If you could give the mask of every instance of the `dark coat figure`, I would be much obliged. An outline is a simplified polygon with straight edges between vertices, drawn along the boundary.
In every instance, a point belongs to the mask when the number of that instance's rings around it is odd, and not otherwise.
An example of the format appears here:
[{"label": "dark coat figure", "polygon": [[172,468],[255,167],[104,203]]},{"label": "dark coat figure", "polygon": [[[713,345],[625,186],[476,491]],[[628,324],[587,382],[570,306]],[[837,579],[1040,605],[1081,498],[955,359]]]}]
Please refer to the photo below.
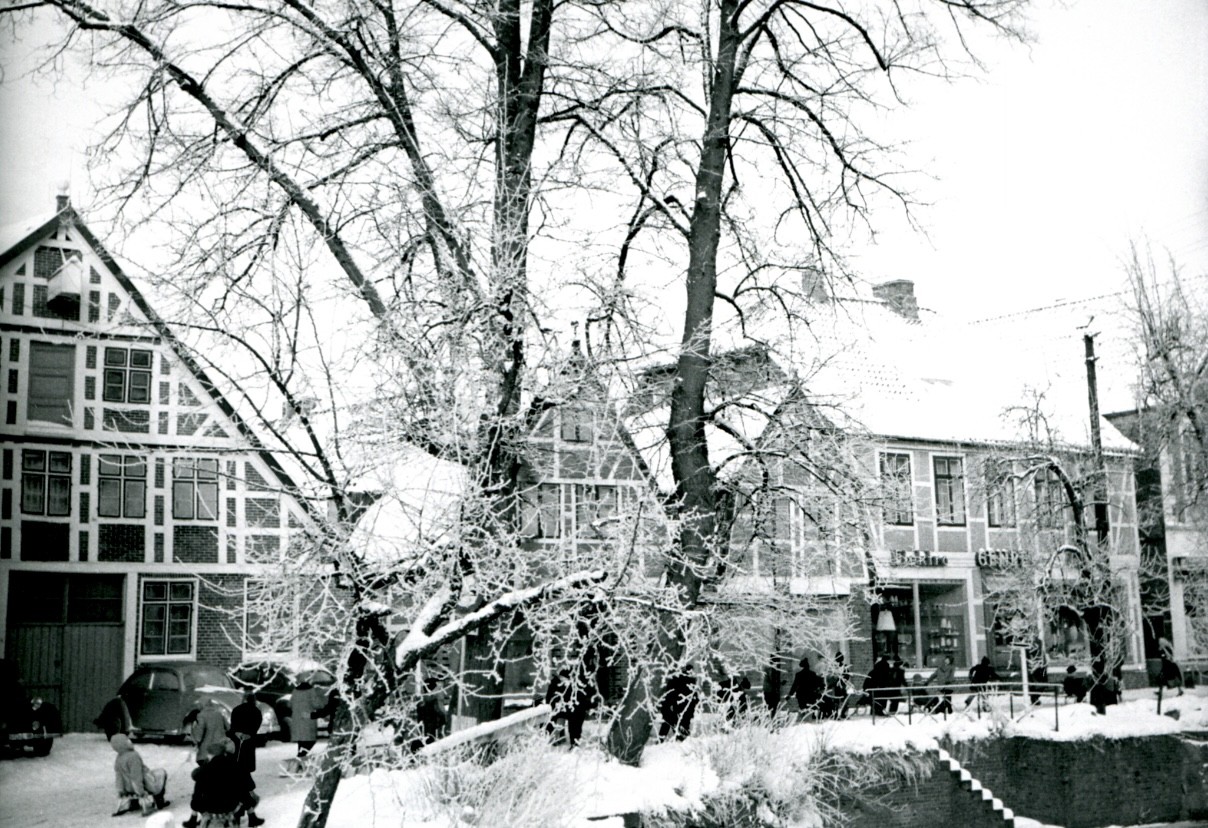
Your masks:
[{"label": "dark coat figure", "polygon": [[763,698],[770,714],[774,715],[781,701],[781,673],[773,664],[763,670]]},{"label": "dark coat figure", "polygon": [[1062,682],[1063,692],[1065,696],[1074,698],[1076,702],[1080,703],[1084,700],[1087,693],[1086,682],[1084,678],[1076,675],[1074,665],[1069,665],[1066,670],[1066,674]]},{"label": "dark coat figure", "polygon": [[421,731],[420,746],[434,742],[446,735],[448,731],[448,717],[438,691],[439,687],[436,679],[428,677],[425,681],[425,691],[417,704],[416,715]]},{"label": "dark coat figure", "polygon": [[132,726],[129,711],[123,699],[119,695],[115,697],[105,704],[102,710],[93,723],[104,731],[107,740],[111,740],[115,734],[120,733],[128,735]]},{"label": "dark coat figure", "polygon": [[1106,715],[1106,706],[1116,704],[1119,699],[1119,684],[1116,678],[1108,671],[1104,662],[1096,661],[1092,666],[1092,674],[1090,679],[1089,700],[1099,715]]},{"label": "dark coat figure", "polygon": [[[1029,680],[1032,685],[1039,685],[1048,683],[1048,671],[1047,666],[1043,661],[1039,661],[1029,674]],[[1036,705],[1040,704],[1041,698],[1041,693],[1033,689],[1030,693],[1031,704]]]},{"label": "dark coat figure", "polygon": [[1184,692],[1184,680],[1180,666],[1175,662],[1173,644],[1164,636],[1159,638],[1159,652],[1161,663],[1159,682],[1163,688],[1177,687],[1181,696]]},{"label": "dark coat figure", "polygon": [[884,715],[886,711],[886,705],[885,696],[892,694],[887,691],[893,685],[893,669],[889,663],[887,656],[882,655],[876,662],[864,683],[864,689],[870,698],[873,709],[877,715]]},{"label": "dark coat figure", "polygon": [[676,740],[683,740],[690,734],[691,724],[698,701],[696,679],[692,674],[692,668],[689,664],[673,675],[667,680],[659,708],[662,720],[659,737],[664,739],[674,731]]},{"label": "dark coat figure", "polygon": [[795,675],[790,691],[790,695],[794,696],[802,713],[815,713],[822,699],[825,688],[823,677],[813,671],[807,658],[802,658],[800,662],[801,669]]},{"label": "dark coat figure", "polygon": [[746,714],[749,708],[749,702],[747,693],[751,688],[751,681],[745,676],[723,676],[718,682],[718,700],[723,707],[727,721],[733,723]]},{"label": "dark coat figure", "polygon": [[901,701],[901,697],[905,697],[907,690],[906,665],[900,658],[894,658],[891,665],[890,691],[889,695],[893,697],[888,700],[888,711],[891,715],[897,712]]},{"label": "dark coat figure", "polygon": [[570,747],[574,747],[580,740],[585,721],[592,707],[593,694],[582,674],[575,676],[568,668],[563,668],[552,677],[545,696],[545,702],[551,706],[552,712],[550,723],[546,730],[553,733],[558,729],[555,722],[559,720],[564,721],[566,739]]},{"label": "dark coat figure", "polygon": [[[192,810],[199,815],[201,828],[236,825],[244,810],[252,808],[259,801],[254,791],[255,785],[250,774],[239,767],[233,754],[234,746],[228,740],[208,746],[206,760],[193,770],[194,789],[191,801]],[[263,821],[253,815],[249,816],[249,825],[260,825]]]},{"label": "dark coat figure", "polygon": [[237,763],[250,774],[256,771],[256,738],[263,720],[263,715],[254,700],[252,693],[245,693],[243,701],[232,709],[230,722],[229,737],[235,745],[235,755]]},{"label": "dark coat figure", "polygon": [[975,698],[979,699],[979,709],[984,703],[984,698],[979,698],[989,683],[999,681],[1000,677],[992,665],[988,656],[983,656],[980,662],[969,670],[969,682],[972,693],[966,700],[964,707],[968,707]]}]

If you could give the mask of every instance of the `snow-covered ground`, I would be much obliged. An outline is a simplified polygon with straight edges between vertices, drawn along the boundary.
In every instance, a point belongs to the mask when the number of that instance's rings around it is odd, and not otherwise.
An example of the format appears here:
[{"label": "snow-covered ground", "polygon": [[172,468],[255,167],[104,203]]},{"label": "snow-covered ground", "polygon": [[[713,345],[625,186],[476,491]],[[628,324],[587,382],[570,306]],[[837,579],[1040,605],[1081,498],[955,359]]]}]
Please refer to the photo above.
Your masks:
[{"label": "snow-covered ground", "polygon": [[[875,724],[866,716],[846,721],[791,726],[765,737],[765,744],[745,748],[781,757],[804,756],[821,747],[859,752],[933,747],[940,738],[965,739],[1014,734],[1051,739],[1079,739],[1099,735],[1111,738],[1208,729],[1208,691],[1197,690],[1163,700],[1163,711],[1179,710],[1179,720],[1156,714],[1156,696],[1148,691],[1129,691],[1124,703],[1097,717],[1089,705],[1062,705],[1056,723],[1051,705],[1024,713],[1018,704],[1014,721],[1002,710],[975,717],[956,715],[945,721],[927,718],[911,723],[880,719]],[[557,748],[529,755],[514,768],[518,784],[544,791],[553,811],[564,817],[567,828],[619,828],[621,820],[597,818],[642,809],[691,807],[708,793],[731,783],[716,771],[718,752],[736,749],[717,733],[648,748],[641,768],[623,767],[589,744],[572,752]],[[89,828],[100,825],[143,825],[146,821],[135,815],[109,820],[113,807],[113,753],[100,734],[72,734],[57,740],[50,757],[0,760],[0,828]],[[445,768],[362,774],[343,780],[329,823],[332,828],[451,828],[458,822],[456,808],[435,792],[448,791],[452,780],[463,780]],[[258,812],[271,828],[296,825],[309,782],[281,775],[280,768],[294,753],[294,745],[274,743],[258,752],[257,789],[262,798]],[[167,769],[170,812],[176,826],[188,816],[193,752],[188,747],[142,743],[136,746],[149,766]],[[791,763],[775,761],[757,769],[765,786],[793,785]],[[1021,825],[1038,828],[1039,823],[1024,821]]]}]

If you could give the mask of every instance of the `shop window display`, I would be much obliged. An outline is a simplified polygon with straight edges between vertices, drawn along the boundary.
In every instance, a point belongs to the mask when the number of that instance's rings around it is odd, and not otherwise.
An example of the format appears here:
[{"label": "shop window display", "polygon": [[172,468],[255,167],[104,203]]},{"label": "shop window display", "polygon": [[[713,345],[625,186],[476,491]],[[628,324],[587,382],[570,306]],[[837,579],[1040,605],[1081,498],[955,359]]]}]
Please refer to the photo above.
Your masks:
[{"label": "shop window display", "polygon": [[1046,638],[1046,650],[1050,658],[1068,661],[1090,661],[1089,641],[1084,623],[1073,610],[1062,606],[1049,623]]}]

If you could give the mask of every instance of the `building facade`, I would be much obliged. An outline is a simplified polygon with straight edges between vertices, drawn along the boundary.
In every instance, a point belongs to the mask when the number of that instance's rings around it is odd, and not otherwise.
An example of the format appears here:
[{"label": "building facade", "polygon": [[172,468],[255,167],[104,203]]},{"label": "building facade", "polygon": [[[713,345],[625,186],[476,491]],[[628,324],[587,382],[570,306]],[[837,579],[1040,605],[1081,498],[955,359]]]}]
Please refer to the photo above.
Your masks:
[{"label": "building facade", "polygon": [[304,524],[304,512],[288,494],[293,485],[228,403],[62,196],[54,214],[7,231],[0,254],[0,365],[6,382],[0,436],[0,649],[17,667],[28,688],[60,706],[66,730],[84,730],[135,665],[158,660],[201,660],[226,669],[257,649],[244,632],[256,622],[245,615],[247,591],[256,589],[257,574],[286,554],[291,530]]}]

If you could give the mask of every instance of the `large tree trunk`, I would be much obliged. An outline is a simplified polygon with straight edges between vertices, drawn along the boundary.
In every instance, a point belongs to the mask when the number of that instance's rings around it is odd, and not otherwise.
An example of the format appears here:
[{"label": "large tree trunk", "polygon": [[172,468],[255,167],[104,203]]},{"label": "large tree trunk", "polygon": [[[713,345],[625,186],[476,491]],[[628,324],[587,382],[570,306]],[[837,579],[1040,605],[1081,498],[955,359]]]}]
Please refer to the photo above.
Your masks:
[{"label": "large tree trunk", "polygon": [[[687,302],[681,348],[674,379],[668,434],[676,492],[676,506],[681,519],[679,540],[666,568],[667,582],[677,590],[680,607],[691,610],[699,600],[702,573],[720,539],[716,537],[716,475],[710,464],[705,430],[704,399],[711,363],[711,337],[725,165],[729,147],[729,131],[733,94],[737,83],[736,60],[740,39],[736,17],[739,4],[734,0],[720,2],[719,41],[710,90],[710,105],[695,182],[696,196],[690,225],[688,270],[686,278]],[[633,676],[620,713],[608,736],[608,751],[625,763],[637,764],[652,729],[652,695],[662,690],[662,671],[655,665],[678,661],[683,655],[682,617],[666,612],[660,618],[655,654]]]}]

